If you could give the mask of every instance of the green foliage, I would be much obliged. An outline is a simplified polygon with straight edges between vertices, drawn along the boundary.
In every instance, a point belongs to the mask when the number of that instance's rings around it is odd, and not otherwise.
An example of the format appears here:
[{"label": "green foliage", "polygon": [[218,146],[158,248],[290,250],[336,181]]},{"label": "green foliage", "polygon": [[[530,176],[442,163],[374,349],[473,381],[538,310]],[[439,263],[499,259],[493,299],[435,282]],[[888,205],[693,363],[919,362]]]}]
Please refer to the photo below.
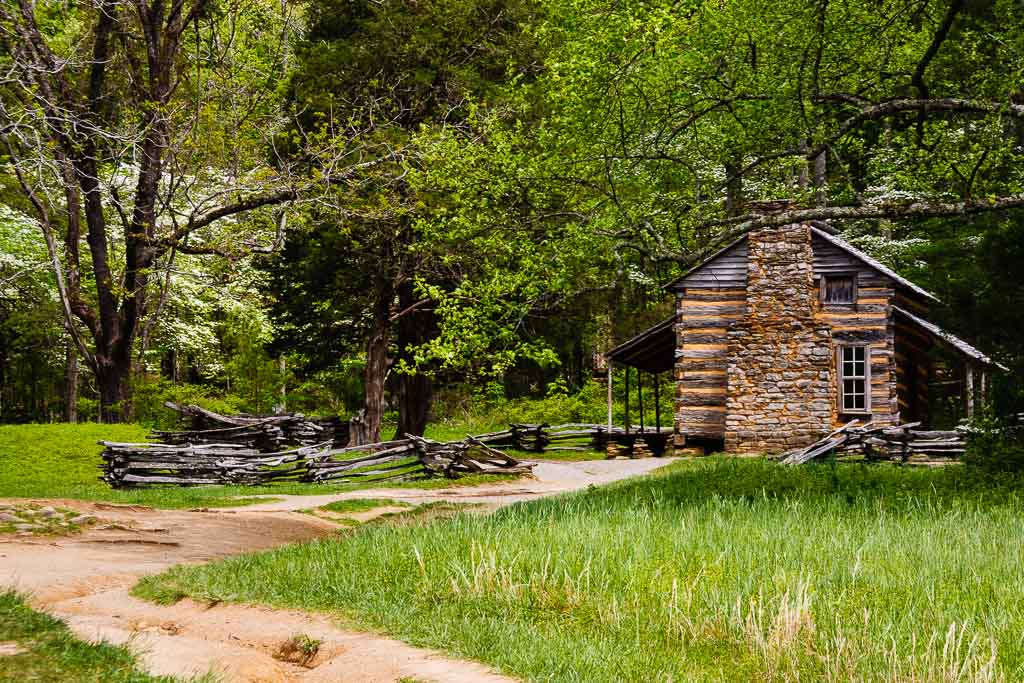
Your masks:
[{"label": "green foliage", "polygon": [[[497,382],[492,382],[472,393],[461,391],[448,392],[440,398],[435,408],[439,424],[432,426],[433,434],[446,433],[445,424],[458,425],[461,429],[470,424],[477,429],[477,433],[506,428],[509,423],[580,423],[607,424],[607,385],[590,379],[578,392],[569,392],[565,382],[556,380],[547,386],[547,395],[542,398],[530,397],[506,398],[503,386]],[[673,419],[674,387],[668,375],[659,376],[660,414],[663,428],[670,427]],[[613,422],[620,427],[625,423],[625,375],[622,369],[616,371],[613,381]],[[645,375],[643,393],[645,426],[650,427],[655,425],[655,406],[652,376]],[[636,371],[632,369],[629,400],[631,425],[638,426],[640,414],[636,389]],[[463,434],[451,438],[463,438]]]},{"label": "green foliage", "polygon": [[183,405],[196,405],[218,413],[231,415],[242,412],[242,399],[233,395],[224,395],[214,387],[205,385],[185,384],[175,384],[163,378],[152,381],[137,382],[133,389],[133,397],[136,419],[140,424],[159,429],[177,429],[181,427],[180,415],[163,404],[168,401]]},{"label": "green foliage", "polygon": [[60,391],[66,339],[62,326],[44,243],[37,225],[23,214],[0,203],[0,421],[46,420],[59,416],[64,408]]},{"label": "green foliage", "polygon": [[128,647],[87,643],[75,638],[63,622],[28,607],[23,599],[12,591],[0,593],[0,642],[17,644],[24,651],[0,656],[0,678],[12,681],[37,681],[41,683],[61,683],[68,681],[103,683],[173,683],[175,678],[147,675],[139,668],[135,657]]},{"label": "green foliage", "polygon": [[[180,567],[142,582],[137,592],[155,598],[177,594],[344,613],[357,623],[458,656],[476,658],[524,680],[585,681],[713,680],[946,680],[950,670],[969,680],[1016,680],[1024,671],[1024,652],[1018,636],[1024,624],[1024,582],[1016,562],[1024,546],[1024,481],[1020,476],[992,475],[957,466],[928,471],[856,465],[785,467],[761,460],[709,459],[674,465],[664,474],[506,508],[490,516],[460,515],[450,521],[417,528],[362,527],[350,536],[192,567]],[[314,587],[301,579],[312,572],[321,578]]]},{"label": "green foliage", "polygon": [[1017,420],[1013,420],[985,415],[972,422],[973,429],[969,437],[964,461],[965,465],[991,473],[1008,472],[1024,472],[1024,430]]}]

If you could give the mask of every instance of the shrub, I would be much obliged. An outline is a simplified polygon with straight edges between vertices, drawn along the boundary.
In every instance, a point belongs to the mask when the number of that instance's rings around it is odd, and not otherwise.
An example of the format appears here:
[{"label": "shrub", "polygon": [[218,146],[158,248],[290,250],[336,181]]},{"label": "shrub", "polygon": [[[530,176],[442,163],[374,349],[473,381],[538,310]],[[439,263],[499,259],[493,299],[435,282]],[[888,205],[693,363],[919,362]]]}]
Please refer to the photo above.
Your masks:
[{"label": "shrub", "polygon": [[133,397],[136,421],[152,428],[172,429],[179,426],[179,414],[163,406],[166,401],[187,405],[196,405],[223,414],[236,414],[245,411],[240,398],[230,395],[217,395],[217,389],[209,386],[192,384],[173,384],[166,380],[138,382],[133,389]]},{"label": "shrub", "polygon": [[968,441],[964,462],[968,465],[989,471],[1010,472],[1024,472],[1024,427],[1015,421],[986,416],[974,421],[972,431]]}]

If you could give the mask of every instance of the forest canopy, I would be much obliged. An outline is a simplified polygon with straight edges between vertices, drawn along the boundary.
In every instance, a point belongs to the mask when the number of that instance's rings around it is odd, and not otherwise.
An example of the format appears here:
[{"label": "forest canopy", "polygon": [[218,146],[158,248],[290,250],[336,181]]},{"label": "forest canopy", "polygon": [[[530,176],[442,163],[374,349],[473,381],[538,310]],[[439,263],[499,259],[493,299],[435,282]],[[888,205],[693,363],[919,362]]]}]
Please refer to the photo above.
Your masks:
[{"label": "forest canopy", "polygon": [[[227,409],[266,412],[283,407],[346,416],[362,410],[375,436],[391,420],[399,432],[422,433],[434,402],[472,392],[515,396],[579,390],[588,384],[598,354],[668,314],[672,304],[661,286],[747,229],[803,221],[827,221],[857,246],[940,296],[934,318],[1010,368],[994,394],[1001,410],[1020,410],[1024,294],[1018,272],[1024,233],[1024,6],[1013,0],[805,0],[791,3],[570,0],[323,0],[229,3],[200,0],[67,2],[4,0],[0,8],[0,421],[152,419],[163,398],[208,402]],[[770,215],[751,210],[757,200],[793,199],[792,208]]]}]

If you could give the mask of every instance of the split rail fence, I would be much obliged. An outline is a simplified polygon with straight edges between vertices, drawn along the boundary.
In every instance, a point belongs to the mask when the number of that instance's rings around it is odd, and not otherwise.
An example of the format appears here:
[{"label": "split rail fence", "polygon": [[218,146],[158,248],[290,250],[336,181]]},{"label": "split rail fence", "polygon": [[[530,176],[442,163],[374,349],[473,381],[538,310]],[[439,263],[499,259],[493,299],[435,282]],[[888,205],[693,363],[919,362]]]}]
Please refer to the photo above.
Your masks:
[{"label": "split rail fence", "polygon": [[909,464],[933,465],[944,464],[960,459],[965,454],[967,434],[965,429],[939,431],[918,429],[920,423],[911,423],[900,425],[887,425],[861,424],[859,420],[854,420],[807,447],[793,450],[783,454],[779,460],[784,464],[801,464],[820,457],[830,456],[840,459],[863,459],[869,461],[881,461],[886,460]]},{"label": "split rail fence", "polygon": [[[474,474],[523,474],[534,467],[505,453],[501,448],[529,452],[606,450],[609,443],[625,444],[637,454],[662,454],[666,435],[629,433],[620,428],[578,423],[558,425],[515,423],[505,430],[473,436],[460,441],[441,442],[415,436],[378,443],[349,446],[347,424],[340,421],[311,420],[299,414],[266,417],[221,415],[195,406],[168,405],[190,421],[189,429],[177,431],[159,430],[149,436],[158,443],[123,443],[102,441],[102,479],[115,488],[179,485],[185,486],[211,484],[257,485],[284,481],[307,482],[350,482],[372,478],[376,480],[407,480],[441,476],[451,478]],[[659,444],[648,449],[644,440]]]}]

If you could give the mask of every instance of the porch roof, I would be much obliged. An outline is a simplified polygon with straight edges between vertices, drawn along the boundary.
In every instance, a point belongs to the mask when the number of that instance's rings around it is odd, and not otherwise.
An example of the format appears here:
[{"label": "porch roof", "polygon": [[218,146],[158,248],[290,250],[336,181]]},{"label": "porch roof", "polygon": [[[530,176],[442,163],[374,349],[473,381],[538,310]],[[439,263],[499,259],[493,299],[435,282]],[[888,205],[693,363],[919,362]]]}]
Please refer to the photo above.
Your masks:
[{"label": "porch roof", "polygon": [[893,311],[935,339],[975,362],[997,368],[1005,372],[1010,371],[1005,367],[968,343],[936,325],[897,306],[893,306]]},{"label": "porch roof", "polygon": [[651,327],[612,349],[605,354],[608,360],[652,373],[659,373],[673,370],[675,363],[677,341],[674,326],[676,315]]}]

